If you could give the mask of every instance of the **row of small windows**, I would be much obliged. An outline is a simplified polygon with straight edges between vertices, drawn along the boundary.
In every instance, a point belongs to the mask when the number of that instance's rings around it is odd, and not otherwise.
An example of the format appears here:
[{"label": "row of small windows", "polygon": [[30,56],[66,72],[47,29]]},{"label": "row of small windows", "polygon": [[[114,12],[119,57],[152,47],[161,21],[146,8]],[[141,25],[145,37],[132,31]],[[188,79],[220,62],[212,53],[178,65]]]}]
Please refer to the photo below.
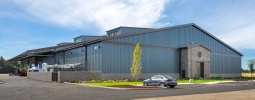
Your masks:
[{"label": "row of small windows", "polygon": [[75,40],[75,43],[81,42],[81,38],[79,38]]},{"label": "row of small windows", "polygon": [[118,32],[113,32],[108,35],[110,36],[114,36],[118,35]]}]

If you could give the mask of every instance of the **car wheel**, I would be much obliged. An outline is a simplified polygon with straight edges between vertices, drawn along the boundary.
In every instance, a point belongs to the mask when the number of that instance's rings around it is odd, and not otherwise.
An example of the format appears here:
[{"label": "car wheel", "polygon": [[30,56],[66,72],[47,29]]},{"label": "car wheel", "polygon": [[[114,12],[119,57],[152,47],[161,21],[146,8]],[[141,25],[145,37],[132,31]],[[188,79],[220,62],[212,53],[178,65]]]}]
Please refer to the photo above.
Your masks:
[{"label": "car wheel", "polygon": [[176,86],[172,85],[171,84],[170,88],[174,88]]},{"label": "car wheel", "polygon": [[161,87],[165,87],[165,84],[164,83],[160,83],[159,86]]},{"label": "car wheel", "polygon": [[148,86],[148,83],[144,82],[143,85],[144,86]]}]

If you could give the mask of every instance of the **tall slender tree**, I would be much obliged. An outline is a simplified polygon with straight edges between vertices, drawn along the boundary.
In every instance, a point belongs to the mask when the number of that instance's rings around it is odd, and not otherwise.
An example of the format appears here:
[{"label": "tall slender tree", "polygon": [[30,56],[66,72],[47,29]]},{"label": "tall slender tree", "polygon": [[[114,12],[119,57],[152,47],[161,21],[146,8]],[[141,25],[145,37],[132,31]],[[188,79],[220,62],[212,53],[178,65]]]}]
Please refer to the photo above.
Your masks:
[{"label": "tall slender tree", "polygon": [[141,73],[142,66],[141,65],[141,53],[142,51],[140,49],[140,45],[141,44],[137,43],[135,48],[133,52],[133,56],[132,67],[130,68],[131,74],[133,78],[135,81],[135,86],[138,78],[138,77]]},{"label": "tall slender tree", "polygon": [[252,75],[254,71],[254,69],[255,59],[252,59],[248,60],[248,67],[250,71],[252,79],[253,82],[253,76]]},{"label": "tall slender tree", "polygon": [[2,66],[2,68],[5,64],[5,60],[1,55],[0,60],[0,66]]},{"label": "tall slender tree", "polygon": [[3,70],[5,66],[4,62],[5,64],[5,60],[4,59],[1,55],[0,60],[0,73],[4,71]]}]

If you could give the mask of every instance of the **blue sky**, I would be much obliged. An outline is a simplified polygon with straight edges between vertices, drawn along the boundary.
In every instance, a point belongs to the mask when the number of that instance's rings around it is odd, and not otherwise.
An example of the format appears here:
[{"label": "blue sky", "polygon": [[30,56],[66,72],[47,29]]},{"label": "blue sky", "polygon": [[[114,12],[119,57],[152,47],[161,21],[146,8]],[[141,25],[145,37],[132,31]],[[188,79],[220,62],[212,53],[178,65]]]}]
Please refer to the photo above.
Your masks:
[{"label": "blue sky", "polygon": [[11,58],[27,50],[55,45],[61,42],[72,42],[74,37],[81,35],[104,35],[105,31],[120,26],[145,27],[157,28],[190,23],[195,23],[234,48],[244,54],[242,61],[242,67],[247,69],[246,61],[251,58],[255,58],[255,23],[255,1],[253,0],[172,0],[132,0],[128,1],[122,0],[100,0],[100,2],[96,2],[93,0],[45,0],[41,1],[35,0],[0,0],[0,55],[7,59]]}]

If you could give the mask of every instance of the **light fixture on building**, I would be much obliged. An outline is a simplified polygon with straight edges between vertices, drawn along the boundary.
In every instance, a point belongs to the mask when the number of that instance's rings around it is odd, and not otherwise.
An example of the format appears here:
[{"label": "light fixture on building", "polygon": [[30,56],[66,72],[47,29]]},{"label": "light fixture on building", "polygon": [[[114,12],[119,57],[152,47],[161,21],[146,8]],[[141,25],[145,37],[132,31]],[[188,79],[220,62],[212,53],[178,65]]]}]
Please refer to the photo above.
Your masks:
[{"label": "light fixture on building", "polygon": [[100,48],[99,46],[95,46],[94,49],[96,50]]}]

